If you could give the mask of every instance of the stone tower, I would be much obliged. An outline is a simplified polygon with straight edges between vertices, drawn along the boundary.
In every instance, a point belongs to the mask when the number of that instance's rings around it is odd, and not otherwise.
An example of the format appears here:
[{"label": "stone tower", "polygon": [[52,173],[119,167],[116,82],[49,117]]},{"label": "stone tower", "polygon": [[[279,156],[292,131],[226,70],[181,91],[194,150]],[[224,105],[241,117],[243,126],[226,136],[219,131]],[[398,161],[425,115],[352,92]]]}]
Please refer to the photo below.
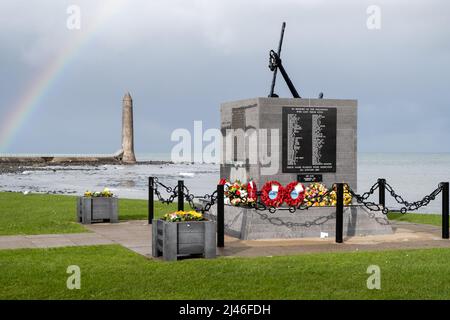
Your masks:
[{"label": "stone tower", "polygon": [[133,102],[131,96],[128,91],[123,98],[123,104],[122,127],[122,141],[123,157],[122,159],[124,163],[136,163],[136,159],[134,151],[134,144],[133,121]]}]

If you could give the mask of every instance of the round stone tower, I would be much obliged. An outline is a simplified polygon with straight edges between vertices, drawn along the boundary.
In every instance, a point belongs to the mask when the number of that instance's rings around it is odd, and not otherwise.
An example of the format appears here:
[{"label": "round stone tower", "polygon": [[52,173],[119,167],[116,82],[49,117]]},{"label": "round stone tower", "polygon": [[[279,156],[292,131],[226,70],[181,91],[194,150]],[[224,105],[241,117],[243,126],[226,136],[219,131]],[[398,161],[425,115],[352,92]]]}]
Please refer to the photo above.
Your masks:
[{"label": "round stone tower", "polygon": [[123,98],[123,104],[122,127],[122,142],[123,156],[122,161],[125,163],[136,163],[136,159],[134,151],[134,144],[133,121],[133,102],[131,96],[128,91]]}]

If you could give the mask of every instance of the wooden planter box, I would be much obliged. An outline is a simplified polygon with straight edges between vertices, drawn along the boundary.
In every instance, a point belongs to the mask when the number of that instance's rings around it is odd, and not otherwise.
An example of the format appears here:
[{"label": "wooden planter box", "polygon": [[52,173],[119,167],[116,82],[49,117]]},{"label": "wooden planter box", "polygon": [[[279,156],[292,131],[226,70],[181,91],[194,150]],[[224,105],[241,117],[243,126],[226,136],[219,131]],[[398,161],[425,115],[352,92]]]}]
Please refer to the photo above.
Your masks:
[{"label": "wooden planter box", "polygon": [[83,224],[90,224],[94,222],[105,222],[116,223],[119,221],[118,216],[118,198],[114,197],[109,198],[105,197],[77,197],[77,221]]},{"label": "wooden planter box", "polygon": [[177,260],[178,258],[193,255],[201,255],[205,258],[216,258],[216,226],[215,222],[211,221],[172,222],[168,222],[163,220],[153,220],[152,227],[152,253],[153,257],[163,256],[164,260]]}]

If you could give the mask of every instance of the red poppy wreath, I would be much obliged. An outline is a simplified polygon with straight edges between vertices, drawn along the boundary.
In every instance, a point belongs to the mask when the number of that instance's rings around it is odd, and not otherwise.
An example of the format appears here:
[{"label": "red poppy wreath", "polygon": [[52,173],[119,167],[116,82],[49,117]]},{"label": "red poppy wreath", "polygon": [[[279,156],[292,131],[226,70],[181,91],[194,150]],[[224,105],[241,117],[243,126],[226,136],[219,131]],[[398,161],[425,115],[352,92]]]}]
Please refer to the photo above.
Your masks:
[{"label": "red poppy wreath", "polygon": [[284,188],[284,195],[283,199],[285,203],[291,207],[296,207],[303,203],[305,196],[305,189],[304,185],[296,181],[294,181],[290,183]]},{"label": "red poppy wreath", "polygon": [[283,203],[284,191],[283,186],[277,181],[269,181],[264,184],[264,185],[261,190],[261,199],[263,203],[267,206],[278,207]]}]

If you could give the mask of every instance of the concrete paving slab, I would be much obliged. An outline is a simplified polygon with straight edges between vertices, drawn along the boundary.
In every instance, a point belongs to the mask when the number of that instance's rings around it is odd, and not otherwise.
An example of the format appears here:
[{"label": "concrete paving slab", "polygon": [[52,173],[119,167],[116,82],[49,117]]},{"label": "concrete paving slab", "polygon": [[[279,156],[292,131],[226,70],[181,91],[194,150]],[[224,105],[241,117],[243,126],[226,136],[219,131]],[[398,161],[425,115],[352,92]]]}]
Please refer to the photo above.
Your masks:
[{"label": "concrete paving slab", "polygon": [[0,236],[0,249],[8,249],[31,248],[45,248],[58,247],[71,246],[92,245],[111,244],[115,242],[94,233],[81,233],[79,234],[59,234],[37,235],[4,236]]},{"label": "concrete paving slab", "polygon": [[31,240],[27,239],[22,236],[2,236],[4,237],[0,237],[0,249],[12,249],[29,248],[33,248],[35,247]]},{"label": "concrete paving slab", "polygon": [[35,238],[31,240],[33,244],[36,248],[48,248],[61,247],[72,246],[76,246],[76,244],[68,239],[66,238],[59,238],[51,237],[49,238]]}]

